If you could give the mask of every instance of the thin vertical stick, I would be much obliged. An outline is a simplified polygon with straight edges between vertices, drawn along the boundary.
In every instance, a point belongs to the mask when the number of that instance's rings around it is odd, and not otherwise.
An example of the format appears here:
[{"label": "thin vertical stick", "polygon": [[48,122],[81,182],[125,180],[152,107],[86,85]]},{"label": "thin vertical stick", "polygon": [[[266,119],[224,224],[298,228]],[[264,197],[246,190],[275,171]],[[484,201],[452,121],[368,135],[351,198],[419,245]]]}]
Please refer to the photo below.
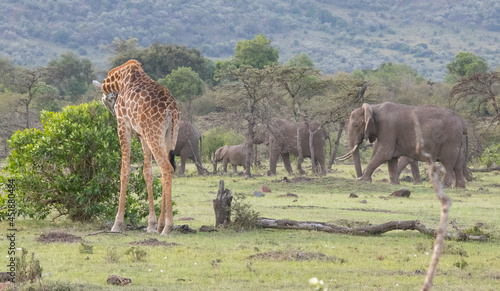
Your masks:
[{"label": "thin vertical stick", "polygon": [[443,191],[442,183],[439,181],[438,168],[435,164],[431,155],[423,151],[424,141],[422,137],[420,124],[416,115],[413,111],[412,116],[415,125],[416,139],[416,151],[427,163],[429,176],[436,194],[441,203],[441,210],[440,221],[434,246],[434,251],[431,258],[430,265],[427,272],[424,283],[421,290],[427,291],[432,289],[433,283],[433,279],[436,273],[438,263],[445,245],[444,239],[446,235],[447,222],[449,213],[449,209],[451,205],[451,200]]}]

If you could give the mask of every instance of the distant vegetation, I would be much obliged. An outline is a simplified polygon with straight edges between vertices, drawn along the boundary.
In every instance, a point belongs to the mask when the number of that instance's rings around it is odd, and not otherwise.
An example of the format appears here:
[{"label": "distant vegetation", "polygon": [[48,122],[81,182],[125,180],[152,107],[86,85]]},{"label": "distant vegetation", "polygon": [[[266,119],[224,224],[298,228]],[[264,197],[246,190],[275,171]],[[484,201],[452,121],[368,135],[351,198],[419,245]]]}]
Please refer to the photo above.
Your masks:
[{"label": "distant vegetation", "polygon": [[494,0],[420,1],[356,0],[352,1],[329,0],[313,1],[256,0],[182,1],[178,0],[162,1],[68,0],[50,1],[21,0],[3,2],[0,23],[0,55],[9,56],[15,64],[27,66],[46,66],[48,61],[69,50],[88,58],[102,70],[110,69],[106,61],[110,54],[106,49],[115,38],[124,39],[137,38],[139,47],[149,47],[153,42],[183,45],[200,50],[204,56],[215,59],[225,59],[233,54],[238,40],[251,38],[260,33],[271,39],[275,47],[279,49],[281,63],[302,52],[306,52],[320,70],[326,73],[341,71],[351,72],[356,69],[375,69],[383,63],[404,63],[416,68],[425,79],[442,80],[446,74],[446,65],[459,51],[469,51],[484,58],[491,66],[496,67],[500,62],[497,33],[500,29],[500,3]]}]

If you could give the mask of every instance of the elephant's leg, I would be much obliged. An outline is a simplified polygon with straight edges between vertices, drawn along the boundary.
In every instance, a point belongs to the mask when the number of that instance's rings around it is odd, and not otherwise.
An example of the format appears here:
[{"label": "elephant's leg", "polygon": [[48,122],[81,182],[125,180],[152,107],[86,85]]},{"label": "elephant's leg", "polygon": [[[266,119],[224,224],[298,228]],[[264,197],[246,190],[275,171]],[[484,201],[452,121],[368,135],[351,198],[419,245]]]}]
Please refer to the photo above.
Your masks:
[{"label": "elephant's leg", "polygon": [[413,184],[421,184],[421,179],[419,170],[418,161],[413,160],[413,161],[410,162],[410,166],[412,174],[413,180]]},{"label": "elephant's leg", "polygon": [[228,159],[227,161],[227,159],[223,159],[223,173],[226,174],[227,174]]},{"label": "elephant's leg", "polygon": [[268,174],[272,175],[276,175],[276,170],[279,154],[279,153],[271,149],[270,152],[270,162],[269,167],[270,165],[270,169],[268,172]]},{"label": "elephant's leg", "polygon": [[398,176],[400,176],[402,172],[411,161],[411,159],[405,156],[401,156],[399,159],[397,167]]},{"label": "elephant's leg", "polygon": [[237,169],[237,165],[233,164],[232,166],[234,174],[238,174]]},{"label": "elephant's leg", "polygon": [[282,153],[282,158],[285,168],[290,175],[293,174],[293,170],[291,165],[290,158],[288,153]]},{"label": "elephant's leg", "polygon": [[[392,159],[392,156],[388,156],[380,153],[380,151],[376,153],[374,149],[374,152],[370,161],[366,167],[364,171],[362,176],[357,179],[364,181],[372,181],[371,177],[373,173],[383,162],[388,161]],[[392,151],[383,151],[386,152],[391,152],[392,154]],[[378,148],[382,148],[379,145]]]},{"label": "elephant's leg", "polygon": [[183,175],[185,172],[185,167],[187,159],[186,157],[181,155],[181,163],[178,174]]},{"label": "elephant's leg", "polygon": [[455,173],[454,172],[454,165],[452,164],[448,161],[443,161],[442,163],[444,167],[445,171],[445,173],[443,179],[443,186],[446,188],[450,188],[452,185],[453,177]]},{"label": "elephant's leg", "polygon": [[454,168],[455,178],[455,187],[458,188],[465,188],[465,178],[463,170],[464,169],[463,164],[461,159],[459,158],[455,164]]},{"label": "elephant's leg", "polygon": [[303,157],[301,160],[298,156],[297,158],[297,168],[300,174],[303,175],[307,173],[302,169],[302,167]]},{"label": "elephant's leg", "polygon": [[399,182],[398,163],[398,158],[396,157],[394,157],[388,161],[388,169],[390,177],[391,184],[400,184]]}]

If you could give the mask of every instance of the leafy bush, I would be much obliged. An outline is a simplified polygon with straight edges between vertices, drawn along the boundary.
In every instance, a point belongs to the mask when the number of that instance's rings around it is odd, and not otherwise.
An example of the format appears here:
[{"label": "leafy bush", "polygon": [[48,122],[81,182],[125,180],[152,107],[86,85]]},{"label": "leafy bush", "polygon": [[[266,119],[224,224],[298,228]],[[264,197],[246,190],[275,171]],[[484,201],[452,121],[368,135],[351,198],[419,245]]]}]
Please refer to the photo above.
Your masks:
[{"label": "leafy bush", "polygon": [[485,165],[489,167],[493,166],[494,164],[499,166],[500,162],[500,144],[496,144],[498,145],[488,147],[483,153],[481,157],[481,162]]},{"label": "leafy bush", "polygon": [[[120,182],[121,151],[118,137],[116,120],[100,102],[95,101],[91,103],[65,107],[60,113],[42,111],[41,119],[43,130],[35,129],[28,129],[14,133],[10,141],[11,152],[7,160],[6,170],[15,181],[18,215],[39,219],[43,219],[55,211],[60,215],[68,215],[72,221],[86,221],[97,217],[112,220],[117,210]],[[141,167],[132,170],[128,191],[137,195],[127,195],[127,201],[125,217],[131,221],[143,218],[148,214],[147,204],[142,201],[147,199],[147,193]],[[140,142],[133,140],[132,144],[131,163],[139,162],[142,157]],[[155,176],[154,189],[156,199],[161,193],[161,182]]]}]

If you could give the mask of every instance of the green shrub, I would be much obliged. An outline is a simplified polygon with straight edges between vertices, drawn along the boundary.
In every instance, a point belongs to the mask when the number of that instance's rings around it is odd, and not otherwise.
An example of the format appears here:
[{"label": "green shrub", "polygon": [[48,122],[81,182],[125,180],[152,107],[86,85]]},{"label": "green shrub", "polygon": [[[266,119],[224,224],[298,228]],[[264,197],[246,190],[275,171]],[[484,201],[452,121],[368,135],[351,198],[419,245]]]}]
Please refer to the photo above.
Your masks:
[{"label": "green shrub", "polygon": [[491,146],[487,148],[486,148],[481,157],[481,162],[485,165],[489,167],[493,166],[493,164],[499,165],[500,163],[500,144],[495,145],[497,146]]},{"label": "green shrub", "polygon": [[[117,211],[120,182],[121,151],[118,137],[116,120],[100,102],[95,101],[91,103],[65,107],[60,113],[43,111],[41,115],[42,129],[29,129],[15,132],[10,141],[11,152],[7,159],[6,170],[15,181],[18,214],[32,218],[43,219],[55,211],[59,215],[68,215],[72,221],[87,221],[96,217],[112,220]],[[148,215],[147,199],[146,189],[141,166],[131,171],[125,217],[131,221],[143,218]],[[143,156],[140,143],[134,139],[132,143],[131,163],[141,162]],[[161,182],[155,176],[155,199],[161,194]]]}]

